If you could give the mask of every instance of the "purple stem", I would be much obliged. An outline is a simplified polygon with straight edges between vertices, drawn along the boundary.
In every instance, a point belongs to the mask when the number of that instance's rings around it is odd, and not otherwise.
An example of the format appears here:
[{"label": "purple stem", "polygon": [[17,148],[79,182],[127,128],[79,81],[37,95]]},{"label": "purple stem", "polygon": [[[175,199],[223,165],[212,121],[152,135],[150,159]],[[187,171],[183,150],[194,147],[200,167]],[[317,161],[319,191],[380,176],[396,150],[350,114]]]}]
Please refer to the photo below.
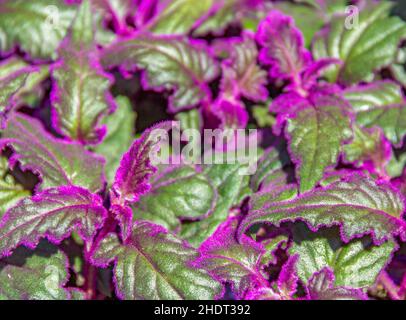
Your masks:
[{"label": "purple stem", "polygon": [[391,299],[396,300],[402,300],[402,299],[399,294],[399,289],[397,285],[395,284],[386,271],[382,271],[380,275],[379,276],[378,280],[383,286],[387,292]]}]

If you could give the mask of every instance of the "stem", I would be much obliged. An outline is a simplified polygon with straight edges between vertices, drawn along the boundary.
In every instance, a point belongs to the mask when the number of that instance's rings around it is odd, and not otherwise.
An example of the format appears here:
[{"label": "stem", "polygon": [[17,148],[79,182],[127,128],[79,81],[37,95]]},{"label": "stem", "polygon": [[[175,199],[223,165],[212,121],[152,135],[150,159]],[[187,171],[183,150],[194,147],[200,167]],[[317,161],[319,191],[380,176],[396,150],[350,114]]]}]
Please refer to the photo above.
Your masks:
[{"label": "stem", "polygon": [[402,299],[403,297],[403,300],[406,300],[406,273],[405,273],[402,280],[400,289],[399,294]]},{"label": "stem", "polygon": [[85,246],[85,262],[84,269],[85,283],[84,288],[87,299],[91,300],[95,300],[97,297],[97,289],[96,291],[97,283],[97,275],[98,271],[96,267],[91,264],[89,260],[89,253],[92,253],[94,249],[104,238],[109,232],[113,231],[117,224],[113,216],[109,216],[93,242],[91,247]]},{"label": "stem", "polygon": [[389,275],[386,271],[383,271],[379,276],[378,280],[383,286],[387,292],[391,299],[396,300],[402,300],[402,299],[399,294],[399,289],[397,285],[393,282]]},{"label": "stem", "polygon": [[97,270],[94,266],[89,263],[86,263],[85,268],[86,266],[85,275],[85,288],[86,298],[90,300],[91,300],[95,299],[96,293],[96,287],[97,281],[96,283],[97,275]]}]

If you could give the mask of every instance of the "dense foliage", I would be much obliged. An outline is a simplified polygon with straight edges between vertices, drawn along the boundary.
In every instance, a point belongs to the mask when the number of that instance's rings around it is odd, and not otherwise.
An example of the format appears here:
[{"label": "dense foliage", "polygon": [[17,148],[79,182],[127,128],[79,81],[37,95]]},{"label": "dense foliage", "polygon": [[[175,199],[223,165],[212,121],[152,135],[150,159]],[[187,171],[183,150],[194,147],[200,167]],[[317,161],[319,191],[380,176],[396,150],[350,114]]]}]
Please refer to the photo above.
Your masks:
[{"label": "dense foliage", "polygon": [[[0,5],[0,150],[0,299],[251,299],[280,300],[357,299],[406,299],[406,98],[406,23],[397,13],[396,3],[387,1],[303,0],[287,1],[243,0],[1,0]],[[173,132],[174,121],[180,122],[180,131],[212,129],[257,129],[255,171],[247,175],[248,162],[196,163],[175,153],[174,140],[158,143],[154,132]],[[154,164],[149,155],[164,151],[170,152],[168,164]],[[224,157],[237,149],[228,145],[214,151]]]}]

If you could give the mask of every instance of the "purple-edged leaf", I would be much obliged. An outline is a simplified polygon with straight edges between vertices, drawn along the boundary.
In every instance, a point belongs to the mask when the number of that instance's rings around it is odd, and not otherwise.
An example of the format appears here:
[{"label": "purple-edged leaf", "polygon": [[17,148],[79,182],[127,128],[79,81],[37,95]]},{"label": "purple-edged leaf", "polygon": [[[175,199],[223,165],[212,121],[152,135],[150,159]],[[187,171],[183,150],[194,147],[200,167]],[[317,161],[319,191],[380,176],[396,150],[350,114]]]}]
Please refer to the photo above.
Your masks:
[{"label": "purple-edged leaf", "polygon": [[104,268],[111,262],[115,260],[114,279],[117,294],[121,299],[130,300],[138,300],[143,299],[156,300],[160,299],[169,300],[213,299],[221,293],[221,285],[210,277],[206,271],[198,268],[191,263],[197,258],[197,251],[161,227],[145,221],[135,223],[131,236],[125,244],[121,244],[115,234],[110,234],[102,240],[93,253],[92,258],[93,263]]},{"label": "purple-edged leaf", "polygon": [[336,95],[329,96],[325,94],[318,95],[317,92],[312,98],[307,101],[304,100],[300,105],[296,105],[296,112],[291,114],[287,124],[285,132],[289,138],[289,149],[291,153],[293,162],[296,164],[296,174],[300,184],[300,191],[304,192],[313,188],[322,177],[326,168],[336,164],[342,145],[352,137],[351,119],[349,115],[350,107],[345,101]]},{"label": "purple-edged leaf", "polygon": [[15,0],[13,1],[1,1],[0,6],[0,37],[2,40],[0,43],[0,50],[3,52],[10,52],[17,46],[34,58],[51,59],[56,58],[56,50],[67,31],[75,15],[75,7],[66,5],[64,0]]},{"label": "purple-edged leaf", "polygon": [[230,45],[232,50],[228,59],[223,62],[223,76],[221,85],[222,93],[223,95],[237,98],[243,96],[256,102],[265,101],[268,96],[268,92],[266,88],[267,80],[267,75],[265,71],[258,66],[257,61],[258,52],[255,41],[250,33],[245,33],[242,40],[225,41],[224,45],[226,50],[230,50]]},{"label": "purple-edged leaf", "polygon": [[298,187],[296,183],[294,183],[294,171],[291,167],[291,163],[284,142],[278,142],[278,143],[266,151],[263,156],[259,159],[256,172],[251,178],[251,187],[255,192],[250,198],[248,205],[250,210],[258,210],[264,207],[270,202],[279,202],[295,198],[298,194]]},{"label": "purple-edged leaf", "polygon": [[273,224],[278,226],[283,222],[300,220],[305,222],[313,229],[317,229],[323,226],[339,225],[341,229],[341,238],[347,242],[352,238],[367,234],[372,235],[376,243],[380,243],[396,234],[405,234],[406,223],[401,219],[404,212],[404,202],[402,197],[391,185],[384,183],[377,183],[370,178],[359,174],[355,174],[344,179],[330,184],[326,187],[307,192],[292,200],[277,202],[272,202],[272,192],[269,202],[260,209],[251,211],[247,217],[242,221],[239,231],[240,236],[254,224],[264,223]]},{"label": "purple-edged leaf", "polygon": [[345,98],[351,103],[356,114],[356,120],[359,125],[367,127],[378,127],[382,128],[386,136],[393,144],[398,145],[403,142],[403,138],[406,134],[406,101],[403,95],[401,87],[394,82],[388,81],[378,81],[369,85],[359,86],[345,90]]},{"label": "purple-edged leaf", "polygon": [[119,166],[122,155],[126,152],[133,142],[135,135],[135,131],[134,127],[136,116],[135,112],[132,109],[131,101],[125,96],[120,96],[115,99],[118,107],[114,113],[105,117],[102,122],[107,128],[107,134],[101,143],[94,148],[95,152],[104,156],[106,160],[106,176],[109,184],[113,183],[116,171]]},{"label": "purple-edged leaf", "polygon": [[24,85],[28,77],[29,73],[33,71],[33,69],[28,67],[16,71],[8,70],[8,64],[3,62],[1,66],[0,75],[0,129],[4,129],[7,120],[7,116],[15,104],[15,98],[18,92]]},{"label": "purple-edged leaf", "polygon": [[283,1],[282,2],[278,1],[279,2],[273,3],[275,9],[279,10],[285,14],[293,18],[298,29],[302,32],[306,49],[310,46],[312,40],[317,31],[321,29],[325,23],[330,18],[326,17],[327,12],[323,9],[313,7],[305,4],[295,3]]},{"label": "purple-edged leaf", "polygon": [[191,166],[179,166],[181,167],[167,168],[159,173],[150,180],[151,188],[147,195],[142,196],[139,200],[133,207],[134,219],[148,220],[161,225],[170,230],[174,230],[180,226],[180,219],[196,220],[202,218],[211,213],[216,202],[216,192],[207,177],[202,173],[197,172],[195,168]]},{"label": "purple-edged leaf", "polygon": [[182,225],[181,227],[180,236],[185,239],[194,246],[198,246],[215,232],[220,224],[226,220],[230,213],[230,209],[234,206],[238,205],[242,200],[250,191],[248,186],[249,180],[249,176],[240,174],[240,171],[246,169],[246,165],[239,163],[234,164],[223,164],[207,165],[203,171],[217,192],[216,204],[212,213],[207,217],[199,221],[190,222]]},{"label": "purple-edged leaf", "polygon": [[135,13],[135,23],[137,27],[137,28],[141,28],[144,26],[155,16],[157,7],[156,6],[158,0],[153,0],[141,1],[137,0],[137,9]]},{"label": "purple-edged leaf", "polygon": [[271,264],[274,265],[278,262],[278,257],[275,252],[279,249],[283,249],[282,250],[286,249],[289,239],[288,235],[282,234],[275,237],[261,242],[264,247],[266,251],[262,256],[261,261],[262,266],[267,266]]},{"label": "purple-edged leaf", "polygon": [[252,195],[249,202],[249,206],[250,210],[255,211],[261,210],[261,209],[266,207],[272,202],[277,202],[289,200],[294,199],[298,194],[297,184],[286,184],[280,185],[277,179],[274,184],[270,184],[264,189]]},{"label": "purple-edged leaf", "polygon": [[35,251],[31,251],[25,248],[21,247],[16,250],[13,255],[4,259],[0,260],[0,300],[68,300],[72,298],[71,292],[63,287],[67,282],[69,277],[68,268],[68,259],[58,248],[46,242],[41,242]]},{"label": "purple-edged leaf", "polygon": [[213,106],[213,112],[216,117],[220,120],[220,125],[222,129],[244,129],[247,124],[249,119],[249,115],[243,104],[239,102],[233,102],[223,99],[219,99]]},{"label": "purple-edged leaf", "polygon": [[294,300],[294,296],[297,290],[299,277],[298,279],[296,269],[296,264],[300,256],[296,255],[294,256],[290,256],[281,269],[277,280],[273,287],[273,288],[260,287],[259,289],[251,290],[245,297],[245,299],[250,300]]},{"label": "purple-edged leaf", "polygon": [[30,198],[24,199],[12,208],[7,211],[0,223],[0,251],[3,256],[9,253],[21,243],[29,247],[35,247],[41,238],[46,238],[53,242],[58,243],[70,235],[72,231],[77,231],[87,243],[91,241],[97,231],[101,226],[107,214],[106,210],[103,206],[103,201],[99,196],[91,193],[85,189],[73,186],[65,186],[61,187],[48,189]]},{"label": "purple-edged leaf", "polygon": [[127,28],[126,18],[131,17],[129,18],[134,18],[137,8],[136,1],[132,0],[91,0],[92,6],[98,10],[102,11],[104,17],[112,21],[115,27],[118,32],[125,32]]},{"label": "purple-edged leaf", "polygon": [[371,81],[373,78],[373,72],[391,64],[395,60],[397,51],[402,39],[406,39],[406,23],[399,17],[388,17],[393,4],[388,1],[379,1],[359,13],[359,21],[340,15],[333,18],[330,24],[315,37],[312,50],[314,58],[317,60],[323,58],[330,57],[339,59],[343,61],[342,65],[331,68],[327,74],[328,79],[334,82],[337,80],[342,83],[347,85],[356,83],[362,81]]},{"label": "purple-edged leaf", "polygon": [[133,211],[131,207],[127,205],[120,205],[112,204],[110,208],[110,212],[112,213],[114,217],[117,222],[120,229],[120,234],[121,238],[124,242],[130,237],[132,230],[134,218],[133,220]]},{"label": "purple-edged leaf", "polygon": [[112,200],[113,204],[123,205],[129,202],[134,202],[138,201],[139,197],[149,191],[151,187],[149,179],[157,170],[156,166],[151,162],[158,159],[152,159],[160,148],[160,144],[168,137],[167,132],[172,128],[172,123],[169,121],[160,123],[145,131],[140,138],[135,141],[127,152],[123,156],[121,160],[120,165],[116,173],[115,180],[111,190]]},{"label": "purple-edged leaf", "polygon": [[22,187],[8,171],[8,162],[6,158],[0,156],[0,219],[4,214],[5,212],[21,199],[30,195],[30,192]]},{"label": "purple-edged leaf", "polygon": [[246,300],[282,300],[282,298],[274,289],[270,288],[261,288],[257,290],[253,290],[246,294],[247,295],[243,298]]},{"label": "purple-edged leaf", "polygon": [[302,78],[302,88],[306,91],[310,91],[313,86],[317,85],[317,80],[323,73],[334,65],[340,65],[341,61],[337,59],[331,58],[324,58],[319,60],[312,62],[306,67],[301,76]]},{"label": "purple-edged leaf", "polygon": [[[347,180],[349,176],[356,174],[357,175],[364,176],[368,177],[372,179],[380,179],[373,175],[368,173],[368,171],[360,169],[331,169],[326,171],[323,178],[320,182],[320,187],[325,187],[333,183]],[[379,180],[375,180],[376,183]]]},{"label": "purple-edged leaf", "polygon": [[254,289],[268,286],[268,283],[261,273],[260,267],[261,257],[264,252],[264,248],[247,236],[243,235],[239,243],[235,238],[238,220],[234,219],[230,219],[219,226],[215,233],[200,246],[199,251],[201,255],[197,261],[197,265],[209,271],[214,276],[224,282],[230,283],[233,288],[233,292],[238,299],[243,299],[246,293]]},{"label": "purple-edged leaf", "polygon": [[273,78],[280,78],[289,80],[298,86],[300,83],[300,73],[307,66],[311,59],[310,53],[304,47],[303,38],[301,33],[295,26],[292,18],[276,10],[272,10],[259,26],[256,38],[262,48],[260,52],[260,62],[271,67],[270,74]]},{"label": "purple-edged leaf", "polygon": [[359,166],[366,161],[371,161],[377,168],[382,167],[386,164],[387,161],[385,152],[383,136],[382,132],[378,128],[369,129],[365,129],[358,126],[354,126],[354,138],[352,142],[348,144],[343,146],[343,155],[346,162],[354,163]]},{"label": "purple-edged leaf", "polygon": [[287,167],[290,163],[289,155],[286,151],[286,146],[282,145],[277,145],[265,151],[263,156],[259,159],[257,169],[254,175],[250,179],[250,185],[253,191],[257,191],[260,189],[269,189],[268,186],[272,185],[272,187],[283,187],[287,185],[289,181],[289,175],[285,172],[287,171]]},{"label": "purple-edged leaf", "polygon": [[368,300],[368,296],[361,290],[348,287],[338,286],[334,286],[335,280],[334,273],[330,268],[326,267],[319,272],[315,273],[309,281],[308,285],[306,288],[308,299],[313,300]]},{"label": "purple-edged leaf", "polygon": [[13,147],[14,153],[9,162],[13,165],[18,161],[24,170],[30,170],[40,175],[41,181],[39,188],[42,190],[63,185],[74,185],[86,188],[93,192],[96,192],[103,188],[104,180],[103,171],[104,163],[104,159],[98,157],[85,150],[80,144],[66,142],[55,138],[46,132],[39,121],[21,114],[15,114],[9,119],[7,127],[2,134],[2,138],[0,142],[1,147],[7,145]]},{"label": "purple-edged leaf", "polygon": [[167,35],[180,34],[186,34],[194,27],[198,25],[205,18],[215,1],[213,0],[203,0],[199,1],[191,0],[144,0],[142,1],[156,3],[156,14],[144,28],[156,34],[163,34]]},{"label": "purple-edged leaf", "polygon": [[294,255],[289,257],[287,261],[283,266],[279,275],[277,282],[277,287],[280,295],[286,299],[291,299],[295,293],[297,289],[298,279],[296,272],[296,265],[299,259],[299,255]]},{"label": "purple-edged leaf", "polygon": [[12,75],[17,75],[26,76],[23,86],[16,91],[13,95],[12,103],[14,101],[16,106],[23,105],[33,106],[45,95],[45,90],[41,86],[42,82],[48,78],[50,66],[46,64],[32,66],[20,57],[12,56],[12,57],[1,62],[0,67],[0,79],[6,78]]},{"label": "purple-edged leaf", "polygon": [[133,70],[138,68],[146,70],[143,76],[143,86],[147,88],[174,90],[174,94],[169,99],[169,106],[171,111],[177,111],[183,108],[195,106],[201,102],[210,100],[211,94],[207,83],[215,79],[219,73],[219,68],[206,47],[202,42],[191,42],[183,38],[175,37],[163,37],[139,35],[135,38],[118,42],[105,50],[102,59],[103,64],[108,67],[116,66],[120,66],[126,70]]},{"label": "purple-edged leaf", "polygon": [[[106,46],[112,43],[116,38],[116,33],[124,34],[128,31],[125,29],[120,29],[121,26],[117,25],[115,20],[113,19],[111,10],[115,10],[111,8],[113,1],[117,7],[120,1],[123,5],[128,0],[86,0],[90,2],[92,6],[92,20],[96,27],[92,35],[91,29],[89,29],[79,37],[95,38],[95,41],[101,46]],[[85,0],[69,0],[65,0],[66,3],[75,5],[75,13],[72,20],[74,20],[80,10],[80,5],[84,3]],[[84,19],[81,23],[88,23]],[[115,28],[113,33],[111,26]],[[72,24],[68,27],[72,28]],[[133,0],[133,6],[135,3]]]},{"label": "purple-edged leaf", "polygon": [[53,109],[53,126],[60,134],[83,143],[99,143],[105,133],[105,128],[98,125],[99,119],[114,107],[109,89],[114,79],[103,72],[99,64],[97,50],[94,44],[94,29],[93,16],[89,1],[84,1],[80,8],[67,37],[59,49],[60,61],[52,67],[53,87],[51,94]]},{"label": "purple-edged leaf", "polygon": [[314,273],[321,271],[323,268],[328,267],[334,272],[335,278],[335,285],[357,288],[363,288],[373,285],[379,273],[390,261],[391,255],[396,247],[394,241],[388,241],[379,246],[374,246],[369,238],[365,237],[361,239],[354,240],[345,245],[341,240],[337,229],[326,229],[320,230],[316,233],[312,233],[304,224],[298,224],[293,227],[293,242],[289,251],[290,254],[299,256],[297,267],[297,273],[300,279],[306,284]]}]

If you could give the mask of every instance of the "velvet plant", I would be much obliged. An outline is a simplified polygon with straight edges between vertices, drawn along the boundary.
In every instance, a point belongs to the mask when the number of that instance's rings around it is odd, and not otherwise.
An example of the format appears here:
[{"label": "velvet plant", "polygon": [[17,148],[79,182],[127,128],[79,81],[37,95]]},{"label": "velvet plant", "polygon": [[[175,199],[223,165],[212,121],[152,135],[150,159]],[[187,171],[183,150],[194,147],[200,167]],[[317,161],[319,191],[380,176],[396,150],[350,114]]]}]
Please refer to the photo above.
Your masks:
[{"label": "velvet plant", "polygon": [[[275,300],[406,299],[406,68],[406,23],[401,16],[401,1],[294,0],[290,1],[240,0],[0,0],[0,299],[47,299],[69,300],[98,299]],[[190,161],[175,152],[174,140],[158,141],[156,132],[173,134],[175,124],[179,134],[191,130],[200,133],[209,130],[255,132],[255,150],[255,169],[247,175],[248,163],[243,161],[211,163]],[[224,158],[237,149],[229,146],[214,151]],[[154,162],[150,154],[166,154],[167,164]]]}]

